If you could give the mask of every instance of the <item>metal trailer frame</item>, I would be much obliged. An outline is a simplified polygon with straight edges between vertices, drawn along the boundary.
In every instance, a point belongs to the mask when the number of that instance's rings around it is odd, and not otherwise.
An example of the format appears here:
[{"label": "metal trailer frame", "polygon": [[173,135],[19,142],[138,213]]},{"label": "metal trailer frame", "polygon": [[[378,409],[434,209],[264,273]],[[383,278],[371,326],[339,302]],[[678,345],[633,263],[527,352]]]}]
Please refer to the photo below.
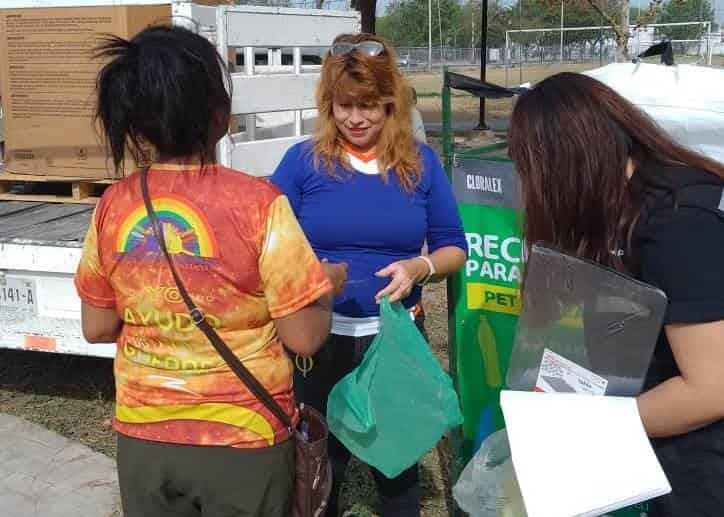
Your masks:
[{"label": "metal trailer frame", "polygon": [[[245,119],[245,131],[226,136],[219,144],[218,155],[222,164],[261,177],[270,176],[288,148],[294,144],[305,139],[302,112],[316,108],[315,94],[319,75],[319,67],[302,65],[302,47],[329,47],[337,34],[358,32],[360,28],[360,16],[357,12],[247,6],[218,6],[216,10],[216,48],[222,56],[228,56],[230,49],[244,49],[244,71],[231,73],[232,91],[232,115],[242,115]],[[294,111],[293,135],[259,139],[257,132],[257,114],[285,112]],[[268,48],[270,55],[269,64],[265,67],[255,67],[255,48]],[[282,48],[291,48],[293,53],[293,66],[282,66]],[[234,23],[234,19],[254,20],[249,25]],[[273,30],[282,26],[285,31]]]},{"label": "metal trailer frame", "polygon": [[33,296],[34,308],[28,303],[12,312],[6,309],[0,313],[0,348],[30,350],[105,357],[114,357],[116,348],[115,344],[88,344],[82,337],[80,318],[81,303],[75,291],[73,278],[81,257],[83,238],[90,222],[93,208],[86,205],[57,205],[45,203],[2,201],[0,205],[0,289],[22,289],[21,296]]}]

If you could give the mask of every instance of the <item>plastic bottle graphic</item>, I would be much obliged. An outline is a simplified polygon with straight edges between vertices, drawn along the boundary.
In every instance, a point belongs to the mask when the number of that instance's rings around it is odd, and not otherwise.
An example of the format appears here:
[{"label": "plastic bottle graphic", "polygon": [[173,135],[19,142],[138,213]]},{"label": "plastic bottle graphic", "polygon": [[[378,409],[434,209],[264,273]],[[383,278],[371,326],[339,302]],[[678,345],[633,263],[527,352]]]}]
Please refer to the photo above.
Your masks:
[{"label": "plastic bottle graphic", "polygon": [[477,333],[478,343],[482,355],[484,366],[486,384],[492,388],[498,388],[502,386],[502,378],[496,340],[494,334],[486,316],[481,314]]}]

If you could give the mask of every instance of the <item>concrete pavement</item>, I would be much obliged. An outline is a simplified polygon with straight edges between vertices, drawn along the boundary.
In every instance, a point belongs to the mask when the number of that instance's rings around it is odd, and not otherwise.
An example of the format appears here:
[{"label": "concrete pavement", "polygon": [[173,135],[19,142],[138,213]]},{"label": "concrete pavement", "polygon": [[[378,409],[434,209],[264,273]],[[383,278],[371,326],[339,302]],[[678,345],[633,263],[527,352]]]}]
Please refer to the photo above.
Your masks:
[{"label": "concrete pavement", "polygon": [[115,462],[106,456],[65,438],[42,427],[13,416],[0,413],[0,515],[5,517],[108,517],[121,515]]}]

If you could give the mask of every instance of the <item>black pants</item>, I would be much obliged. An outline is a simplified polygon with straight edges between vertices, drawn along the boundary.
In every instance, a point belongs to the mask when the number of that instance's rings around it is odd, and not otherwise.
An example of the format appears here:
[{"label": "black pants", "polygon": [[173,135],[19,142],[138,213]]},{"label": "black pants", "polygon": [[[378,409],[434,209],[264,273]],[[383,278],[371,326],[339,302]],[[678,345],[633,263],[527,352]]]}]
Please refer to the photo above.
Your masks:
[{"label": "black pants", "polygon": [[117,459],[119,480],[124,517],[288,517],[291,501],[294,471],[294,441],[290,440],[275,446],[258,449],[246,449],[226,447],[177,445],[135,439],[119,434]]},{"label": "black pants", "polygon": [[[310,360],[296,359],[296,364],[294,384],[297,401],[310,405],[326,415],[328,396],[335,384],[360,364],[366,351],[371,344],[375,336],[351,337],[331,334],[322,349]],[[375,469],[371,468],[381,500],[381,517],[420,517],[420,496],[418,466],[415,465],[394,479],[389,479]],[[333,467],[334,483],[326,517],[337,517],[340,513],[338,500],[345,473],[351,454],[342,443],[330,434],[329,441],[329,456]],[[422,330],[423,319],[418,317],[417,326]]]},{"label": "black pants", "polygon": [[671,493],[651,501],[648,515],[652,517],[721,517],[724,513],[724,425],[717,423],[682,435],[652,440],[652,444],[663,469],[667,476],[672,488]]}]

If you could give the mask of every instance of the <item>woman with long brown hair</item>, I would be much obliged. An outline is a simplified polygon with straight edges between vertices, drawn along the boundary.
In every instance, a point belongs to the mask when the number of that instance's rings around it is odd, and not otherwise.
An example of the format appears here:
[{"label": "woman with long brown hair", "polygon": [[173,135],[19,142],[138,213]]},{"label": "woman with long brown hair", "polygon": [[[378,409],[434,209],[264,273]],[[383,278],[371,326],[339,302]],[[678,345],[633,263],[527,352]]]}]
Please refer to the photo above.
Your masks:
[{"label": "woman with long brown hair", "polygon": [[674,491],[652,502],[651,517],[689,517],[722,515],[724,504],[724,306],[724,166],[676,143],[646,115],[604,84],[581,74],[563,73],[544,80],[519,98],[511,119],[509,152],[521,178],[525,217],[525,237],[529,244],[543,240],[564,250],[629,273],[665,291],[669,301],[665,322],[647,378],[646,390],[638,399],[641,418]]},{"label": "woman with long brown hair", "polygon": [[[460,219],[449,182],[434,151],[426,145],[415,143],[412,132],[410,90],[397,68],[393,50],[382,40],[369,34],[339,36],[334,42],[323,63],[317,95],[319,124],[314,138],[290,148],[271,180],[285,192],[309,240],[320,259],[349,264],[349,280],[346,291],[335,300],[332,332],[323,349],[310,361],[298,360],[295,387],[299,400],[326,413],[327,396],[335,384],[358,365],[379,329],[379,299],[388,295],[393,302],[400,300],[413,316],[420,301],[421,285],[432,279],[441,279],[463,266],[466,256],[466,244]],[[418,516],[420,511],[417,465],[393,480],[373,470],[382,501],[382,516]],[[337,516],[339,489],[350,454],[339,441],[330,436],[330,456],[334,467],[335,483],[327,515]],[[428,255],[420,254],[425,240],[428,245]]]}]

